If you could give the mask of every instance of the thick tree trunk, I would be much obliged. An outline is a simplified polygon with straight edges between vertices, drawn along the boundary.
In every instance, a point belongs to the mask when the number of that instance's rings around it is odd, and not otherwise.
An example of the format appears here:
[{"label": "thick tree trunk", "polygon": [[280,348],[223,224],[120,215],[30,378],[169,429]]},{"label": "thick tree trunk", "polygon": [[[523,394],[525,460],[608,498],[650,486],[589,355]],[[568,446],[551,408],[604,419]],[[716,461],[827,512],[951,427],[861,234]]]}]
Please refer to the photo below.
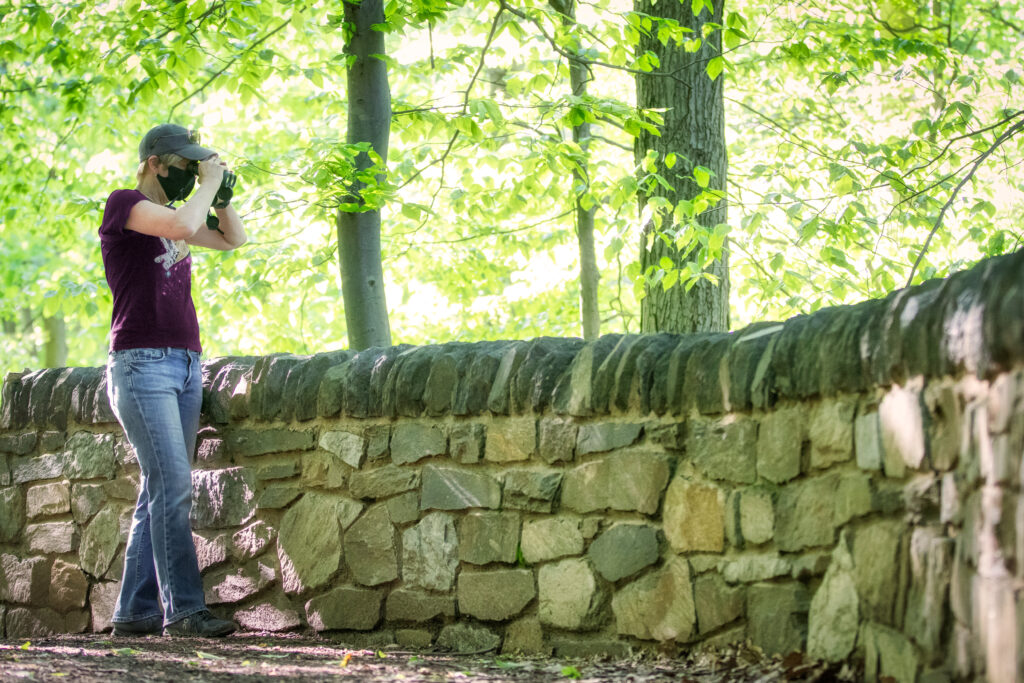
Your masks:
[{"label": "thick tree trunk", "polygon": [[[637,105],[642,108],[665,109],[661,137],[643,131],[636,141],[636,158],[639,165],[649,149],[657,151],[660,159],[673,152],[681,157],[673,169],[660,167],[675,192],[659,188],[658,192],[674,202],[695,197],[702,189],[688,177],[695,166],[703,166],[715,172],[709,187],[724,192],[727,170],[724,123],[723,77],[712,80],[705,71],[708,60],[721,54],[721,32],[716,30],[706,38],[699,52],[688,53],[673,43],[663,46],[655,36],[641,36],[639,52],[653,51],[661,59],[658,73],[671,75],[636,75]],[[670,332],[723,331],[729,329],[729,283],[727,251],[723,250],[722,260],[708,270],[718,278],[718,286],[702,279],[688,292],[681,282],[666,292],[660,283],[648,288],[641,305],[641,331],[646,332]],[[693,30],[692,36],[700,38],[705,22],[722,23],[724,0],[713,0],[713,16],[705,9],[695,18],[689,1],[671,0],[634,0],[635,10],[649,15],[673,19]],[[657,265],[666,256],[679,266],[685,265],[680,252],[654,234],[654,225],[644,225],[641,253],[642,266]],[[726,204],[724,200],[698,218],[700,224],[709,227],[726,222]],[[644,209],[645,199],[641,194],[640,211]],[[669,227],[667,216],[662,231]]]},{"label": "thick tree trunk", "polygon": [[65,318],[60,314],[43,319],[46,333],[44,367],[51,368],[57,368],[66,367],[68,351]]},{"label": "thick tree trunk", "polygon": [[[342,289],[350,348],[359,350],[375,346],[391,346],[391,336],[384,287],[380,242],[381,219],[379,210],[355,213],[339,211],[337,222]],[[382,0],[363,0],[359,3],[344,2],[344,13],[349,35],[346,46],[346,53],[355,57],[347,72],[348,98],[347,143],[370,142],[374,150],[383,160],[387,159],[391,113],[390,93],[386,63],[373,55],[385,54],[384,33],[372,29],[373,25],[385,23]],[[363,185],[353,182],[350,186],[351,201],[358,201]],[[358,159],[359,168],[366,168],[373,165],[367,154],[361,154]]]}]

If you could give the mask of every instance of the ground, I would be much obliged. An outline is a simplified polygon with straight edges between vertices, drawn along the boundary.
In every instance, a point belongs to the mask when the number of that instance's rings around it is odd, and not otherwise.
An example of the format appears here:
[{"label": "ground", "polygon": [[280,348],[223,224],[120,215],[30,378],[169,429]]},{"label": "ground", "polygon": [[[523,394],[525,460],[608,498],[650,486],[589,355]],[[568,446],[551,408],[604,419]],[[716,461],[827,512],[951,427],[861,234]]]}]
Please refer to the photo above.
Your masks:
[{"label": "ground", "polygon": [[714,654],[695,654],[672,658],[647,655],[627,660],[577,659],[508,657],[491,654],[457,655],[441,653],[349,649],[327,638],[298,635],[244,633],[221,639],[166,638],[162,637],[114,638],[108,634],[74,634],[31,639],[0,640],[0,680],[69,681],[89,683],[180,683],[185,679],[205,682],[354,680],[426,682],[460,680],[527,682],[560,680],[707,683],[723,681],[817,681],[856,680],[856,674],[847,667],[805,661],[800,655],[770,658],[742,647]]}]

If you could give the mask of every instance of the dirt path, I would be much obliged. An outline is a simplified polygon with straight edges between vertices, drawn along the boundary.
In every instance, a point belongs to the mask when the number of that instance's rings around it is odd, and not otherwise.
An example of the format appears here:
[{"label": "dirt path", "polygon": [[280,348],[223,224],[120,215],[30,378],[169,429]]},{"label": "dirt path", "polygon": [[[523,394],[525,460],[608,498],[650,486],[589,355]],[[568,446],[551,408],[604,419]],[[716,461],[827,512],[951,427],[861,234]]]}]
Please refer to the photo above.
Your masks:
[{"label": "dirt path", "polygon": [[28,640],[0,640],[0,680],[69,681],[88,683],[179,683],[183,681],[226,682],[279,680],[294,681],[348,680],[427,682],[461,680],[526,682],[559,680],[709,683],[713,681],[810,681],[855,680],[855,671],[806,662],[799,657],[766,659],[746,650],[674,658],[643,657],[625,661],[573,660],[550,658],[515,658],[490,654],[464,655],[355,650],[323,638],[245,633],[224,639],[114,638],[106,634],[66,635]]}]

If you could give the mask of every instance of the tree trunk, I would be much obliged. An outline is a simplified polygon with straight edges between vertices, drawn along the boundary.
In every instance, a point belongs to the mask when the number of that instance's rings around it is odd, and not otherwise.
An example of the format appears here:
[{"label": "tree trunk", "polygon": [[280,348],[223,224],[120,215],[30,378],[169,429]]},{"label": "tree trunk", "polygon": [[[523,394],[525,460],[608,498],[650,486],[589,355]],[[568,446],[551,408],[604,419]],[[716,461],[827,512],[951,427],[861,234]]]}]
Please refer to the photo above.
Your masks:
[{"label": "tree trunk", "polygon": [[[572,127],[573,140],[583,149],[584,155],[573,172],[573,192],[576,197],[575,204],[576,228],[580,258],[580,311],[583,335],[586,340],[596,340],[600,333],[600,319],[598,299],[599,271],[597,265],[594,235],[596,205],[585,209],[579,198],[584,188],[590,188],[588,162],[591,133],[589,121],[583,121]],[[588,67],[581,60],[570,58],[569,62],[571,90],[575,97],[585,96],[590,78]],[[575,0],[550,0],[551,6],[563,16],[563,23],[568,26],[575,25]]]},{"label": "tree trunk", "polygon": [[[361,212],[339,211],[337,221],[342,289],[350,348],[356,350],[377,346],[391,346],[391,336],[384,287],[380,242],[381,219],[379,209]],[[346,29],[349,33],[345,52],[355,58],[347,71],[348,105],[347,143],[369,142],[383,161],[387,159],[391,113],[390,94],[386,62],[373,55],[383,55],[385,51],[384,33],[373,29],[374,24],[384,24],[383,0],[363,0],[359,3],[344,2]],[[349,187],[350,201],[359,202],[364,184],[353,181]],[[364,153],[357,158],[357,164],[361,170],[373,166],[369,156]]]},{"label": "tree trunk", "polygon": [[68,352],[65,320],[63,315],[59,314],[44,319],[45,330],[44,367],[51,368],[60,368],[66,366]]},{"label": "tree trunk", "polygon": [[[708,189],[726,191],[727,162],[724,129],[723,76],[712,80],[705,71],[708,60],[721,54],[721,33],[717,30],[707,36],[698,53],[690,53],[671,42],[666,47],[658,40],[656,26],[653,35],[642,35],[639,46],[640,54],[650,50],[660,58],[660,75],[636,75],[637,105],[642,108],[665,109],[661,137],[643,131],[637,139],[635,150],[638,166],[649,150],[658,151],[660,161],[673,152],[681,157],[674,168],[659,167],[674,191],[659,187],[658,193],[675,203],[694,198],[702,189],[689,178],[695,166],[702,166],[714,172]],[[666,292],[660,283],[648,287],[641,304],[641,331],[687,333],[702,331],[726,331],[729,327],[729,293],[728,252],[723,248],[722,259],[707,270],[718,278],[718,286],[702,279],[688,291],[681,281]],[[634,10],[648,15],[673,19],[693,30],[692,37],[701,37],[704,22],[722,24],[724,0],[713,0],[713,17],[704,7],[699,16],[694,16],[690,3],[677,0],[634,0]],[[644,270],[651,264],[657,269],[662,259],[667,256],[678,268],[685,265],[681,252],[656,236],[653,224],[645,224],[641,252],[641,264]],[[709,227],[726,222],[726,204],[724,200],[698,217],[699,224]],[[642,213],[647,200],[640,194],[640,209]],[[668,229],[667,216],[661,230]]]}]

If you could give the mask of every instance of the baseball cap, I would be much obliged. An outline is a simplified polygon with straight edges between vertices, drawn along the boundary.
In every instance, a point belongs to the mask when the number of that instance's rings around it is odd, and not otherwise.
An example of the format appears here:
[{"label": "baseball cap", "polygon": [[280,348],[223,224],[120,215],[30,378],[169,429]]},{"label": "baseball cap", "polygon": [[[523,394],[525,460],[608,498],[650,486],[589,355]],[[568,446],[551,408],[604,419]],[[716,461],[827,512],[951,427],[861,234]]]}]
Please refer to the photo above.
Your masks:
[{"label": "baseball cap", "polygon": [[139,145],[139,160],[144,161],[151,155],[159,156],[170,153],[177,154],[185,159],[197,161],[205,159],[217,153],[199,145],[200,139],[198,132],[175,124],[161,124],[148,131]]}]

